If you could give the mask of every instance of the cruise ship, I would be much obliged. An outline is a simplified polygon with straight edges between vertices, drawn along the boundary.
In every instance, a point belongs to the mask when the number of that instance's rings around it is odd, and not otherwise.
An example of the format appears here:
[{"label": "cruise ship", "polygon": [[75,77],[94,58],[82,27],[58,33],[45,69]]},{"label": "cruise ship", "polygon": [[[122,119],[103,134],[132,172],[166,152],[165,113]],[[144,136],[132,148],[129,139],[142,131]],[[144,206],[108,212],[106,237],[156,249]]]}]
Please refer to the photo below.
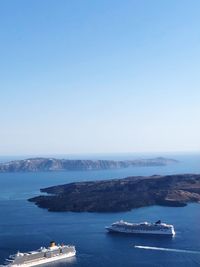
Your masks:
[{"label": "cruise ship", "polygon": [[114,223],[110,226],[106,227],[106,229],[110,232],[116,232],[134,234],[152,234],[163,235],[174,236],[175,234],[174,226],[173,225],[169,225],[165,223],[162,223],[160,220],[154,223],[143,222],[141,223],[131,223],[121,220]]},{"label": "cruise ship", "polygon": [[54,241],[53,240],[48,248],[42,247],[36,251],[32,251],[24,253],[18,252],[18,253],[14,255],[10,255],[3,266],[12,267],[25,267],[38,266],[42,264],[47,264],[48,267],[48,263],[75,256],[76,255],[76,251],[74,246],[61,244],[63,245],[56,245]]}]

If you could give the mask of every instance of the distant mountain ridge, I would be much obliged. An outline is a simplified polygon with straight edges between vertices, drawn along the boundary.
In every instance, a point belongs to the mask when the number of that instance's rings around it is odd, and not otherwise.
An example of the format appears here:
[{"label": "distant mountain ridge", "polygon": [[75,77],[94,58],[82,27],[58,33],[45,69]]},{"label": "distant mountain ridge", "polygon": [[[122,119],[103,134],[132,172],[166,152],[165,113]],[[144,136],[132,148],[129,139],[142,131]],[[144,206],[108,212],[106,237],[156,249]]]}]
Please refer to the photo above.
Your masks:
[{"label": "distant mountain ridge", "polygon": [[160,157],[149,159],[123,160],[121,161],[107,160],[75,160],[67,159],[45,158],[32,158],[21,160],[17,160],[4,163],[0,163],[0,172],[32,172],[53,171],[58,171],[81,170],[95,170],[112,169],[116,169],[141,166],[141,167],[148,166],[163,166],[174,163],[178,162],[177,160]]}]

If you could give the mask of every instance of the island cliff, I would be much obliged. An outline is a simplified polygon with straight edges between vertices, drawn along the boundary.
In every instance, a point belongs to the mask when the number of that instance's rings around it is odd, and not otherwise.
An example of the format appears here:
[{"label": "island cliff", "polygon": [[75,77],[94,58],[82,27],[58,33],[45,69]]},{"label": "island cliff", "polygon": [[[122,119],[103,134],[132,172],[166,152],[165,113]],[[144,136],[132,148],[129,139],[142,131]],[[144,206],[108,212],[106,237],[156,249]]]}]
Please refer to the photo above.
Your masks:
[{"label": "island cliff", "polygon": [[117,179],[97,181],[72,183],[41,189],[41,191],[50,194],[48,195],[43,195],[29,199],[41,208],[45,208],[51,211],[70,211],[79,212],[83,211],[96,212],[108,212],[127,211],[135,208],[153,205],[180,206],[184,206],[188,202],[196,202],[200,201],[200,175],[190,174],[182,174],[184,175],[179,175],[157,176],[157,175],[146,177],[129,177],[121,179]]},{"label": "island cliff", "polygon": [[141,167],[148,166],[162,166],[178,162],[177,160],[164,158],[162,156],[157,158],[149,159],[127,160],[122,161],[106,160],[72,160],[66,159],[44,158],[33,158],[22,160],[17,160],[4,163],[0,163],[0,172],[33,172],[54,171],[58,171],[81,170],[94,170],[113,169],[117,169],[130,167],[141,166]]}]

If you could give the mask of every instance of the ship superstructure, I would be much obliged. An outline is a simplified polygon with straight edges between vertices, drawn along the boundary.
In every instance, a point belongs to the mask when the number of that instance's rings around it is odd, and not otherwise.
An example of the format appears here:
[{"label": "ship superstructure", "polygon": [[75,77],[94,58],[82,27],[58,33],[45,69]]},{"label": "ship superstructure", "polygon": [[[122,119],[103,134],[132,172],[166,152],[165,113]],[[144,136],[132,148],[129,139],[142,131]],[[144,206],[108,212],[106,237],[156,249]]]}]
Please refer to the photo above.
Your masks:
[{"label": "ship superstructure", "polygon": [[9,257],[6,261],[4,266],[11,267],[26,267],[37,266],[43,264],[52,262],[70,257],[72,257],[76,255],[76,251],[74,246],[68,245],[56,245],[54,241],[53,240],[48,248],[42,247],[36,251],[32,251],[24,253],[18,252],[17,254],[9,256]]},{"label": "ship superstructure", "polygon": [[173,225],[169,225],[165,223],[161,223],[161,221],[160,220],[154,223],[143,222],[141,223],[131,223],[121,220],[114,223],[110,226],[106,227],[106,229],[110,232],[130,233],[131,234],[154,234],[167,235],[174,236],[175,234],[174,226]]}]

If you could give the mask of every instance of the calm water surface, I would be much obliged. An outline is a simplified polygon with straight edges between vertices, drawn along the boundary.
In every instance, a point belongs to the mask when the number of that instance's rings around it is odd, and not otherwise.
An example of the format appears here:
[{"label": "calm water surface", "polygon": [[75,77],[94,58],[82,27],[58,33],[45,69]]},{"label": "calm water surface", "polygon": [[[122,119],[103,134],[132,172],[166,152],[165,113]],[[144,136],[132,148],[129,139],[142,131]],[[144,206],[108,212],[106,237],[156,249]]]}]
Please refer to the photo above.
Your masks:
[{"label": "calm water surface", "polygon": [[[75,181],[119,178],[134,175],[168,174],[179,173],[200,173],[200,155],[178,155],[172,158],[178,158],[181,162],[178,164],[162,167],[130,168],[128,169],[108,171],[91,171],[48,173],[34,173],[0,174],[0,264],[2,264],[5,258],[14,253],[18,250],[23,251],[28,251],[47,244],[52,240],[74,244],[77,249],[77,255],[75,259],[47,265],[56,267],[69,266],[98,267],[102,266],[107,267],[113,266],[120,267],[125,266],[129,267],[164,266],[186,266],[184,267],[200,266],[200,205],[198,204],[191,204],[183,208],[174,208],[154,206],[134,210],[130,212],[116,213],[50,213],[46,210],[40,209],[33,204],[28,202],[27,198],[38,194],[40,188]],[[175,238],[164,238],[114,234],[109,234],[105,232],[104,227],[119,219],[139,221],[155,221],[159,219],[174,224],[177,232]],[[199,251],[197,254],[182,252],[136,249],[133,245],[138,245],[195,251]]]}]

